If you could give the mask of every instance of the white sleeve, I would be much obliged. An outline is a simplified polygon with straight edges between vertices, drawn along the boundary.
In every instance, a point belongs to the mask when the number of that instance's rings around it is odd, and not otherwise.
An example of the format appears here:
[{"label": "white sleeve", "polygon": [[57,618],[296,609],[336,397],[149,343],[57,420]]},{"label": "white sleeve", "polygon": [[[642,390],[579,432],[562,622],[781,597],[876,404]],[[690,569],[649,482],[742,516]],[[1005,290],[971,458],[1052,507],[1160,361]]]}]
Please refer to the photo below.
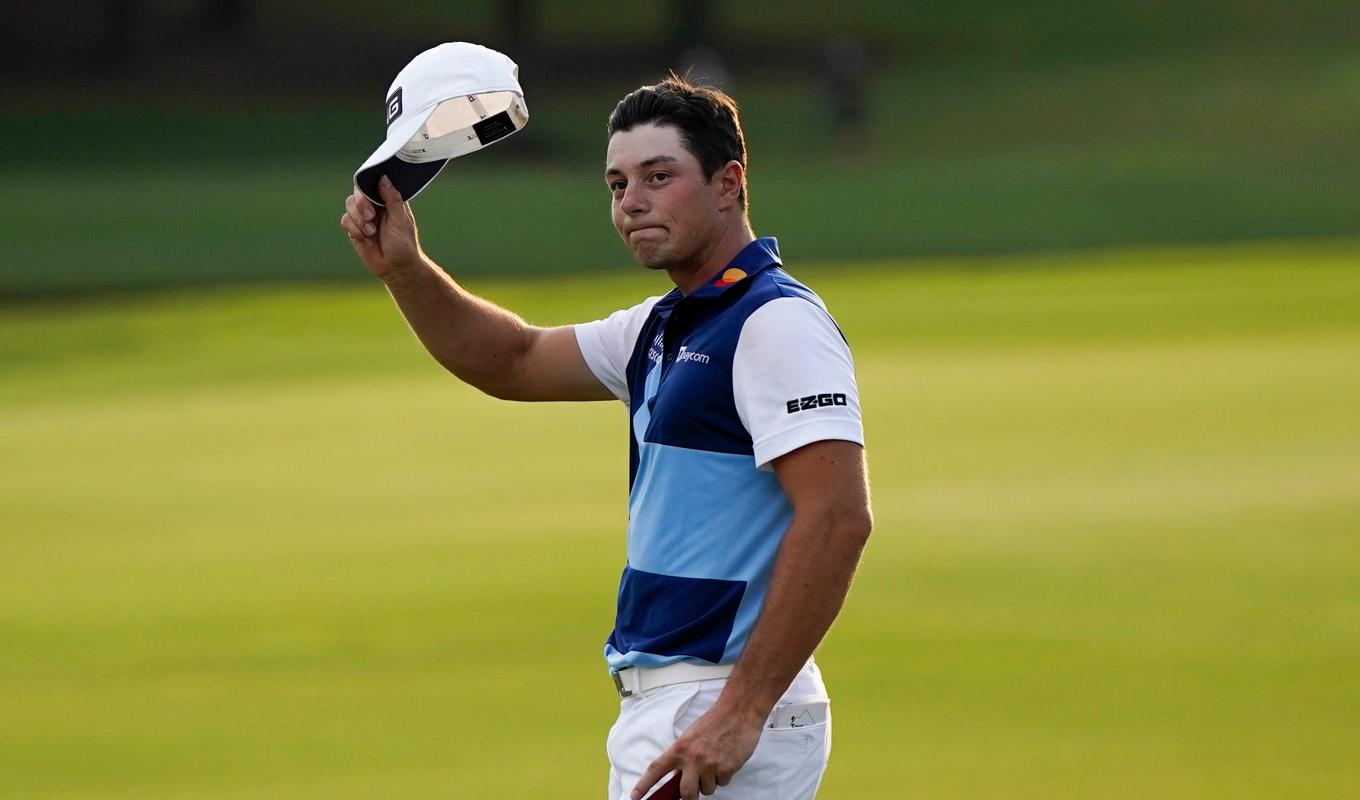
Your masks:
[{"label": "white sleeve", "polygon": [[829,314],[821,306],[801,297],[782,297],[767,302],[748,317],[741,332],[733,360],[733,390],[737,413],[752,438],[757,467],[768,470],[772,460],[807,444],[823,440],[845,440],[863,445],[864,439],[854,368],[849,347]]},{"label": "white sleeve", "polygon": [[595,376],[617,397],[627,405],[629,398],[626,369],[640,332],[659,296],[654,296],[633,307],[615,312],[604,319],[577,324],[574,328],[578,345],[587,364]]}]

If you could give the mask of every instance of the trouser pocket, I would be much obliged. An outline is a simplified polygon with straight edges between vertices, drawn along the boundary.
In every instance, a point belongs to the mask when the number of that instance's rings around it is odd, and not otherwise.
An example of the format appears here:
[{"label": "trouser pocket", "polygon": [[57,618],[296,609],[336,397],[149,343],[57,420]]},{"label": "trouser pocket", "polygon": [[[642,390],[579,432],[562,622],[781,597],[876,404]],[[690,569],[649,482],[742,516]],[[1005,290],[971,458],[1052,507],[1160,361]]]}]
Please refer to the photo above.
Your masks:
[{"label": "trouser pocket", "polygon": [[831,744],[831,719],[829,703],[821,702],[777,705],[751,760],[758,763],[759,783],[758,798],[777,798],[781,800],[810,800],[815,796],[828,762]]}]

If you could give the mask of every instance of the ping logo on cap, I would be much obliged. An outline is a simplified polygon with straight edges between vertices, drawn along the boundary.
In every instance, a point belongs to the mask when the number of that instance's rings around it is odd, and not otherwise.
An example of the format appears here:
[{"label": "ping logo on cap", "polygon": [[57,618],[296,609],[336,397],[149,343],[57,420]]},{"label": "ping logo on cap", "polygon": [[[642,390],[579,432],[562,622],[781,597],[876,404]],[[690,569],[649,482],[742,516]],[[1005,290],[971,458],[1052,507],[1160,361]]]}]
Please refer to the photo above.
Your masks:
[{"label": "ping logo on cap", "polygon": [[390,126],[394,120],[398,118],[402,113],[402,88],[398,87],[387,99],[386,106],[386,125]]}]

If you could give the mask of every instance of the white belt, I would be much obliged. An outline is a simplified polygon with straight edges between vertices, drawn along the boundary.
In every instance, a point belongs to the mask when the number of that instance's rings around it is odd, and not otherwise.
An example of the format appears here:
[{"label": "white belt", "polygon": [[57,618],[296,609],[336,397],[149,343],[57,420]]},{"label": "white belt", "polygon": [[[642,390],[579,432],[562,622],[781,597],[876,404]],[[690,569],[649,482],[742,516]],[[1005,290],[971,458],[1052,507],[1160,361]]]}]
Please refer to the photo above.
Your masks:
[{"label": "white belt", "polygon": [[625,668],[612,674],[613,681],[620,697],[630,697],[659,687],[683,683],[722,679],[728,677],[732,671],[734,665],[700,665],[684,662],[677,662],[665,666],[654,668]]}]

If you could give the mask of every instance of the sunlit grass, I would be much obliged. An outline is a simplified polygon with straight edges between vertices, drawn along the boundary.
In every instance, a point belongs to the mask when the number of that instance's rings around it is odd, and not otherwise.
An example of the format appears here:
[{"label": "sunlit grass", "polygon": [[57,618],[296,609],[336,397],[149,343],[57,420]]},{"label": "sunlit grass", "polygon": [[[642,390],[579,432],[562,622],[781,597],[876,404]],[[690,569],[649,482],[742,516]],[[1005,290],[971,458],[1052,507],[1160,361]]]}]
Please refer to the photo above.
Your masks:
[{"label": "sunlit grass", "polygon": [[[603,740],[615,703],[599,657],[622,561],[627,428],[617,404],[519,405],[494,402],[459,384],[427,360],[377,284],[342,287],[239,288],[4,307],[0,314],[0,795],[29,798],[492,796],[598,797],[604,792]],[[1360,745],[1360,415],[1360,256],[1352,247],[1274,247],[1096,253],[997,261],[815,266],[795,272],[819,289],[854,345],[864,401],[878,527],[847,607],[819,656],[835,698],[836,748],[823,797],[1349,797],[1360,778],[1351,756]],[[542,324],[596,317],[664,287],[653,275],[473,285]]]}]

